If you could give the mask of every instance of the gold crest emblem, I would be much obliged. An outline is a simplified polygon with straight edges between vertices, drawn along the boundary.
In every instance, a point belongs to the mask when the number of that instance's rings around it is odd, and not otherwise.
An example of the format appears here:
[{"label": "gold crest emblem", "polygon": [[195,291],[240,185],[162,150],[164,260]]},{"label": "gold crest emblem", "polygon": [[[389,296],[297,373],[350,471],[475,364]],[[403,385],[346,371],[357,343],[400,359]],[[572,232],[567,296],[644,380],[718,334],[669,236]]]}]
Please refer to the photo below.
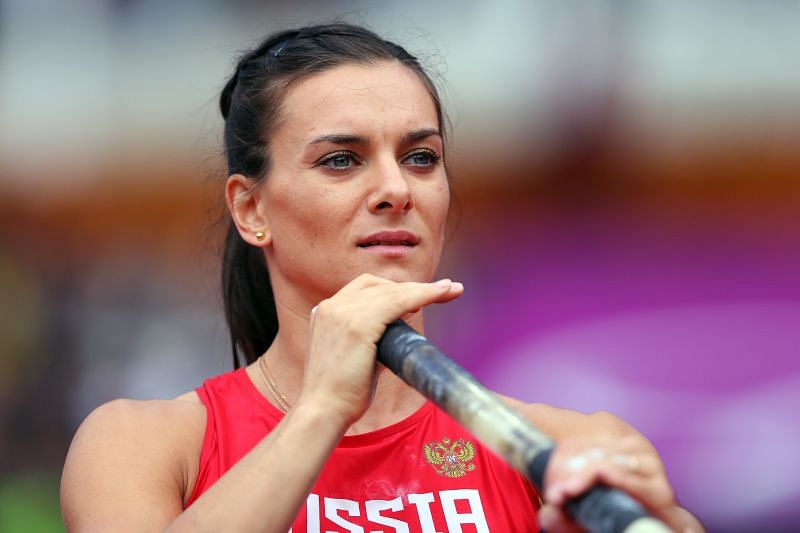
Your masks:
[{"label": "gold crest emblem", "polygon": [[450,438],[445,438],[440,441],[428,443],[424,445],[424,454],[428,463],[432,465],[438,474],[446,477],[457,478],[464,476],[467,472],[472,471],[476,468],[471,462],[475,456],[475,448],[473,443],[464,439],[458,439],[452,442]]}]

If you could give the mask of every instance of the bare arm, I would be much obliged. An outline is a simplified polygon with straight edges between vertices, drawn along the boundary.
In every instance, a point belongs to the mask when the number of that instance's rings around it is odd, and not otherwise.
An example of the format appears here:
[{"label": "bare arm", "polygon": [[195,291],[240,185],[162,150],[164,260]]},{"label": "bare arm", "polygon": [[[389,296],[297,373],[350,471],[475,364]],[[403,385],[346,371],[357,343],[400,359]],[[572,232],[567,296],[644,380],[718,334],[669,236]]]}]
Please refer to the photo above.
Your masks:
[{"label": "bare arm", "polygon": [[176,402],[140,402],[117,400],[99,407],[90,414],[78,430],[68,453],[62,477],[61,492],[62,511],[67,528],[71,531],[160,531],[181,512],[189,475],[187,456],[191,443],[190,434],[205,425],[205,417],[202,406]]},{"label": "bare arm", "polygon": [[168,531],[225,530],[287,532],[305,500],[324,464],[349,425],[346,420],[335,421],[334,413],[327,413],[312,406],[299,405],[288,413],[276,428],[181,515],[172,524]]}]

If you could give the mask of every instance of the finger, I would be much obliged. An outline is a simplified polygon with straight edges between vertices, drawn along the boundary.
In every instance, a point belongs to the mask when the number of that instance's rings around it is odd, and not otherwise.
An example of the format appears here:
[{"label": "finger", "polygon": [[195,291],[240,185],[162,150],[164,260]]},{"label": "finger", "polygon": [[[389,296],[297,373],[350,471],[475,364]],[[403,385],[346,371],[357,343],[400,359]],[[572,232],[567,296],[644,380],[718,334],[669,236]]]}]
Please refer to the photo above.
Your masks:
[{"label": "finger", "polygon": [[553,485],[547,486],[546,499],[549,503],[556,505],[562,505],[567,501],[577,497],[584,493],[594,486],[601,484],[613,487],[627,493],[640,502],[652,512],[657,515],[663,510],[673,507],[676,503],[673,491],[662,469],[644,476],[641,472],[633,472],[626,467],[612,460],[603,460],[597,463],[589,464],[581,469],[573,470],[572,475],[568,474],[569,467],[565,468],[566,472],[559,475]]},{"label": "finger", "polygon": [[440,298],[432,303],[447,303],[454,300],[463,295],[464,291],[464,287],[462,283],[458,282],[452,282],[450,286],[448,291],[443,294]]},{"label": "finger", "polygon": [[594,479],[594,470],[597,463],[605,458],[606,454],[605,449],[596,444],[603,439],[594,439],[594,447],[587,447],[587,441],[565,441],[558,445],[546,473],[545,484],[546,492],[545,497],[547,501],[556,505],[561,505],[564,501],[586,489]]},{"label": "finger", "polygon": [[644,476],[633,474],[624,469],[605,464],[597,472],[597,481],[604,484],[617,488],[629,494],[639,501],[652,511],[657,511],[673,506],[675,502],[674,493],[665,475],[656,475]]},{"label": "finger", "polygon": [[382,320],[386,324],[406,314],[425,307],[433,303],[446,303],[460,296],[463,292],[463,285],[447,279],[431,283],[404,282],[391,285],[371,287],[365,291],[368,295],[366,305],[363,309],[373,308],[372,313],[376,313]]},{"label": "finger", "polygon": [[537,511],[540,527],[548,533],[578,533],[584,530],[560,507],[550,504],[546,504]]},{"label": "finger", "polygon": [[444,278],[431,283],[413,282],[397,282],[369,274],[365,273],[358,276],[338,291],[338,295],[351,295],[367,288],[378,286],[391,286],[396,285],[403,286],[420,285],[424,286],[439,285],[450,285],[450,292],[454,293],[451,299],[458,297],[463,291],[463,285],[459,283],[454,283],[448,278]]},{"label": "finger", "polygon": [[659,458],[650,452],[642,453],[623,453],[609,452],[597,446],[553,463],[553,469],[549,472],[551,481],[562,476],[570,476],[573,472],[592,467],[599,468],[604,465],[609,467],[613,467],[625,472],[642,476],[648,476],[659,474],[663,471],[663,465]]},{"label": "finger", "polygon": [[590,438],[578,438],[566,439],[559,442],[548,470],[546,482],[551,485],[558,478],[562,476],[570,476],[573,470],[581,470],[586,467],[606,461],[610,462],[631,472],[635,472],[644,475],[649,475],[663,470],[663,465],[654,449],[645,439],[637,436],[630,436],[620,437],[605,435],[598,435]]},{"label": "finger", "polygon": [[[546,484],[547,490],[547,500],[555,504],[561,504],[567,499],[577,496],[600,481],[627,491],[638,487],[633,481],[666,480],[660,461],[654,454],[610,453],[605,449],[598,447],[593,447],[576,454],[566,455],[562,453],[553,461],[548,469]],[[644,493],[645,497],[651,496]]]},{"label": "finger", "polygon": [[[453,282],[448,291],[443,294],[440,298],[432,303],[440,304],[447,303],[460,297],[464,293],[464,288],[462,284],[458,282]],[[417,307],[406,312],[402,317],[405,321],[409,318],[420,311],[422,307]]]},{"label": "finger", "polygon": [[609,456],[610,463],[624,471],[641,476],[650,476],[659,473],[663,470],[663,466],[658,457],[651,453],[640,454],[634,453],[614,453]]},{"label": "finger", "polygon": [[[400,283],[384,280],[374,277],[353,281],[349,293],[338,293],[332,297],[319,303],[316,307],[311,324],[312,330],[316,330],[321,317],[325,317],[323,322],[341,332],[349,332],[359,335],[367,334],[365,340],[376,342],[389,323],[415,309],[419,309],[437,301],[449,301],[459,296],[464,291],[461,283],[455,284],[450,279],[440,280],[434,283],[404,282]],[[353,289],[359,285],[365,285],[357,290]]]},{"label": "finger", "polygon": [[[386,288],[398,286],[431,286],[435,287],[444,286],[451,286],[452,282],[448,279],[443,279],[433,283],[417,283],[413,282],[401,283],[396,282],[365,273],[358,276],[343,287],[332,297],[327,299],[312,307],[309,316],[310,320],[314,319],[320,306],[324,303],[328,308],[330,300],[340,301],[344,299],[350,299],[359,293],[363,293],[375,287],[382,287]],[[455,293],[459,290],[451,287],[451,291]],[[435,291],[440,292],[444,289],[436,288]],[[451,299],[457,297],[459,294],[454,294]],[[463,286],[459,285],[463,293]]]}]

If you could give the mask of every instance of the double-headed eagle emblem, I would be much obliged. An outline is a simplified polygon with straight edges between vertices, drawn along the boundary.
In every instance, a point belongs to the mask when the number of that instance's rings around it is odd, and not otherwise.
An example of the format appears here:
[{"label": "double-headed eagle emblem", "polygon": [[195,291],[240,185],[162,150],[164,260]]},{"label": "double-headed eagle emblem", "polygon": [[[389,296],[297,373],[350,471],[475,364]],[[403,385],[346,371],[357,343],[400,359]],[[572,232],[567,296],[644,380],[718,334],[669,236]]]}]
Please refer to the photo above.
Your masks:
[{"label": "double-headed eagle emblem", "polygon": [[472,471],[476,468],[471,462],[475,456],[475,448],[473,443],[462,438],[452,441],[447,437],[438,442],[431,442],[424,445],[424,454],[428,463],[432,465],[438,474],[446,477],[457,478],[464,476],[467,472]]}]

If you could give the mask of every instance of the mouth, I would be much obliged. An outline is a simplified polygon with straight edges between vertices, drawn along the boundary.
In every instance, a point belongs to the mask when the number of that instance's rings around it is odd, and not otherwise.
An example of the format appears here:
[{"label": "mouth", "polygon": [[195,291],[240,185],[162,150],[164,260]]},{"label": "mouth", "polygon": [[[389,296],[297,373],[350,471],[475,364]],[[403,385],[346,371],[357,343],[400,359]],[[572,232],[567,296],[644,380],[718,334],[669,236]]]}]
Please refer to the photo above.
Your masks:
[{"label": "mouth", "polygon": [[415,246],[415,243],[408,241],[379,240],[365,243],[358,244],[359,247],[364,248],[375,246]]},{"label": "mouth", "polygon": [[369,236],[360,240],[356,245],[361,248],[380,247],[413,247],[418,244],[420,239],[413,233],[405,231],[384,231]]}]

